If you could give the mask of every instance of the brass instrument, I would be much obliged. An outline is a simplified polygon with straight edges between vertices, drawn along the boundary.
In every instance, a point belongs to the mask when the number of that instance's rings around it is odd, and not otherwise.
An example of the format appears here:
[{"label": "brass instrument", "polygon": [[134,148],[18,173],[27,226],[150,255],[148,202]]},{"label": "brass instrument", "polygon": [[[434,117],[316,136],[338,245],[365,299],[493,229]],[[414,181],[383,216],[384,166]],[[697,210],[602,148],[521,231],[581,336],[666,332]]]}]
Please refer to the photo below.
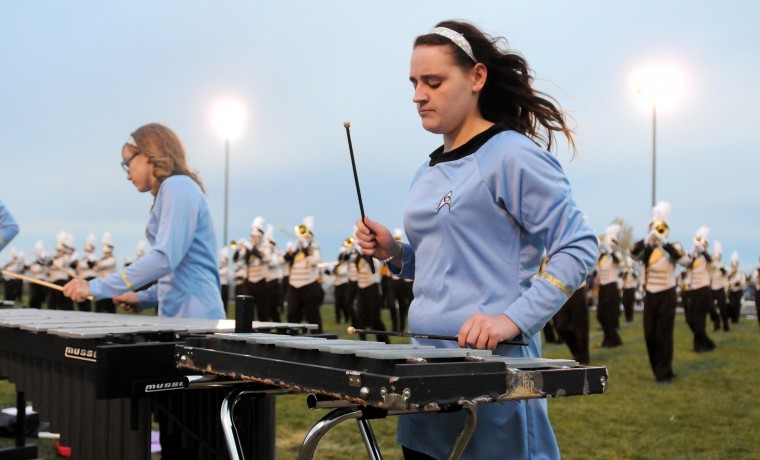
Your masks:
[{"label": "brass instrument", "polygon": [[653,228],[657,234],[663,237],[667,235],[669,231],[669,227],[668,225],[665,221],[661,220],[657,220],[652,222],[652,224],[650,224],[650,228]]},{"label": "brass instrument", "polygon": [[352,236],[348,236],[344,241],[343,246],[347,248],[351,248],[353,247],[355,243],[355,238]]},{"label": "brass instrument", "polygon": [[309,233],[308,228],[304,225],[303,224],[295,226],[295,233],[297,237],[303,237],[303,238],[307,237]]}]

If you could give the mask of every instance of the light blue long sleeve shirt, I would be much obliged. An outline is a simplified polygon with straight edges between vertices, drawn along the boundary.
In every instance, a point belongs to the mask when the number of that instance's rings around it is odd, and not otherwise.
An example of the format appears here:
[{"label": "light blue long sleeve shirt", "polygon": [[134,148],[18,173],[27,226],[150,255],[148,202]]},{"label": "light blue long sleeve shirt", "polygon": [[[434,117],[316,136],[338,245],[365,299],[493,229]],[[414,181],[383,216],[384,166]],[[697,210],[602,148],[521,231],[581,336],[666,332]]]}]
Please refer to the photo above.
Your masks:
[{"label": "light blue long sleeve shirt", "polygon": [[19,227],[15,219],[2,202],[0,202],[0,251],[19,233]]},{"label": "light blue long sleeve shirt", "polygon": [[97,299],[111,297],[142,287],[155,279],[158,283],[145,290],[136,292],[142,309],[158,306],[158,316],[223,319],[225,315],[222,304],[216,254],[216,239],[207,202],[199,186],[189,176],[177,175],[165,179],[159,189],[146,229],[146,236],[152,248],[142,257],[124,269],[107,277],[89,281],[90,293]]},{"label": "light blue long sleeve shirt", "polygon": [[[540,357],[540,331],[581,283],[596,261],[597,238],[573,200],[570,185],[557,159],[518,132],[506,131],[497,125],[452,152],[431,155],[433,165],[424,165],[415,176],[406,204],[404,224],[409,243],[405,244],[400,276],[414,279],[414,298],[409,311],[409,331],[422,334],[456,335],[464,322],[475,313],[504,314],[514,321],[529,341],[529,346],[499,346],[496,353],[516,357]],[[477,428],[463,459],[558,458],[559,452],[549,420],[545,399],[479,405]],[[463,424],[463,413],[446,414],[417,414],[400,417],[398,438],[403,445],[437,458],[445,458]],[[532,279],[538,271],[545,251],[550,260],[543,276]],[[456,342],[416,340],[439,347],[457,347]]]}]

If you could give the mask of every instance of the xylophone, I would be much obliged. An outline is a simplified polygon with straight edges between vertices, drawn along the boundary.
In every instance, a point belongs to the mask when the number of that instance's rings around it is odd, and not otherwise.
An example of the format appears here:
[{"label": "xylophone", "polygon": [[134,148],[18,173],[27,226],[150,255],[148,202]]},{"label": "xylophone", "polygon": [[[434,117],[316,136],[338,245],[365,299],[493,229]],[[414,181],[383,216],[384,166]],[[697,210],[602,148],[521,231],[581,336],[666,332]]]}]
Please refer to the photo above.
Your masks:
[{"label": "xylophone", "polygon": [[[72,459],[150,459],[151,414],[155,413],[166,429],[167,436],[174,436],[182,446],[194,452],[193,458],[226,458],[226,444],[218,416],[219,407],[233,382],[216,383],[193,375],[175,365],[175,345],[193,334],[228,333],[235,330],[235,320],[209,320],[83,312],[28,309],[0,309],[0,376],[7,378],[33,403],[43,419],[50,422],[51,430],[61,433],[61,443],[72,447]],[[253,330],[298,334],[307,332],[317,325],[250,322]]]},{"label": "xylophone", "polygon": [[[419,345],[390,345],[379,342],[330,339],[305,336],[288,337],[263,333],[218,333],[201,337],[190,337],[176,346],[176,358],[180,368],[307,394],[309,407],[334,409],[311,429],[302,446],[299,459],[311,458],[320,440],[330,429],[346,420],[357,419],[370,458],[381,458],[368,419],[417,412],[465,410],[469,416],[458,441],[449,457],[456,458],[464,451],[475,424],[477,405],[491,402],[604,393],[607,382],[607,372],[605,367],[578,366],[575,361],[534,358],[510,358],[494,355],[488,350],[460,349],[443,349]],[[224,423],[231,459],[240,458],[231,418],[228,414]],[[226,398],[222,409],[233,407],[240,395],[233,392]]]}]

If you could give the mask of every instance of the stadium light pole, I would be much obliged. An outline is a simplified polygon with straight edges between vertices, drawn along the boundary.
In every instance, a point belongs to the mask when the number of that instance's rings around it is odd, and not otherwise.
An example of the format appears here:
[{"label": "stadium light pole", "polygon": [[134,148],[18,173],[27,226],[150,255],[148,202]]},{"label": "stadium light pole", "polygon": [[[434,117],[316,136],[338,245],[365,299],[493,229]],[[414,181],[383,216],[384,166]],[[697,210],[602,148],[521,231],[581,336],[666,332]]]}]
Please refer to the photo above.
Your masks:
[{"label": "stadium light pole", "polygon": [[[229,244],[228,239],[228,212],[229,190],[229,146],[231,140],[236,140],[241,135],[245,116],[245,109],[240,101],[233,99],[224,99],[217,102],[212,109],[212,125],[224,140],[225,144],[225,166],[224,189],[224,207],[223,230],[223,246],[225,247]],[[229,282],[229,273],[227,283],[229,291],[234,284]]]},{"label": "stadium light pole", "polygon": [[657,143],[657,110],[672,107],[680,96],[684,85],[682,75],[676,67],[669,65],[660,65],[646,68],[636,73],[633,78],[633,85],[641,105],[647,109],[651,107],[652,115],[652,207],[656,206],[656,165]]}]

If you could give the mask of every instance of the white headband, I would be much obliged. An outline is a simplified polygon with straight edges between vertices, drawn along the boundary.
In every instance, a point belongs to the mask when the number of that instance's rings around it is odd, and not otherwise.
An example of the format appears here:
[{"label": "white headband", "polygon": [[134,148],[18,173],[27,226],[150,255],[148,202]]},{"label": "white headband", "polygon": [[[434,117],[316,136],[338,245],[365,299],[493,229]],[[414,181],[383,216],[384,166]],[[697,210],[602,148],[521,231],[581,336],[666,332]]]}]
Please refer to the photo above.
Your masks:
[{"label": "white headband", "polygon": [[474,56],[471,46],[464,36],[460,33],[456,31],[449,28],[443,27],[435,27],[429,32],[432,34],[436,34],[444,37],[450,40],[466,53],[470,58],[473,62],[477,62]]},{"label": "white headband", "polygon": [[137,144],[132,135],[130,135],[125,142],[125,144],[130,145],[134,147],[138,147]]}]

